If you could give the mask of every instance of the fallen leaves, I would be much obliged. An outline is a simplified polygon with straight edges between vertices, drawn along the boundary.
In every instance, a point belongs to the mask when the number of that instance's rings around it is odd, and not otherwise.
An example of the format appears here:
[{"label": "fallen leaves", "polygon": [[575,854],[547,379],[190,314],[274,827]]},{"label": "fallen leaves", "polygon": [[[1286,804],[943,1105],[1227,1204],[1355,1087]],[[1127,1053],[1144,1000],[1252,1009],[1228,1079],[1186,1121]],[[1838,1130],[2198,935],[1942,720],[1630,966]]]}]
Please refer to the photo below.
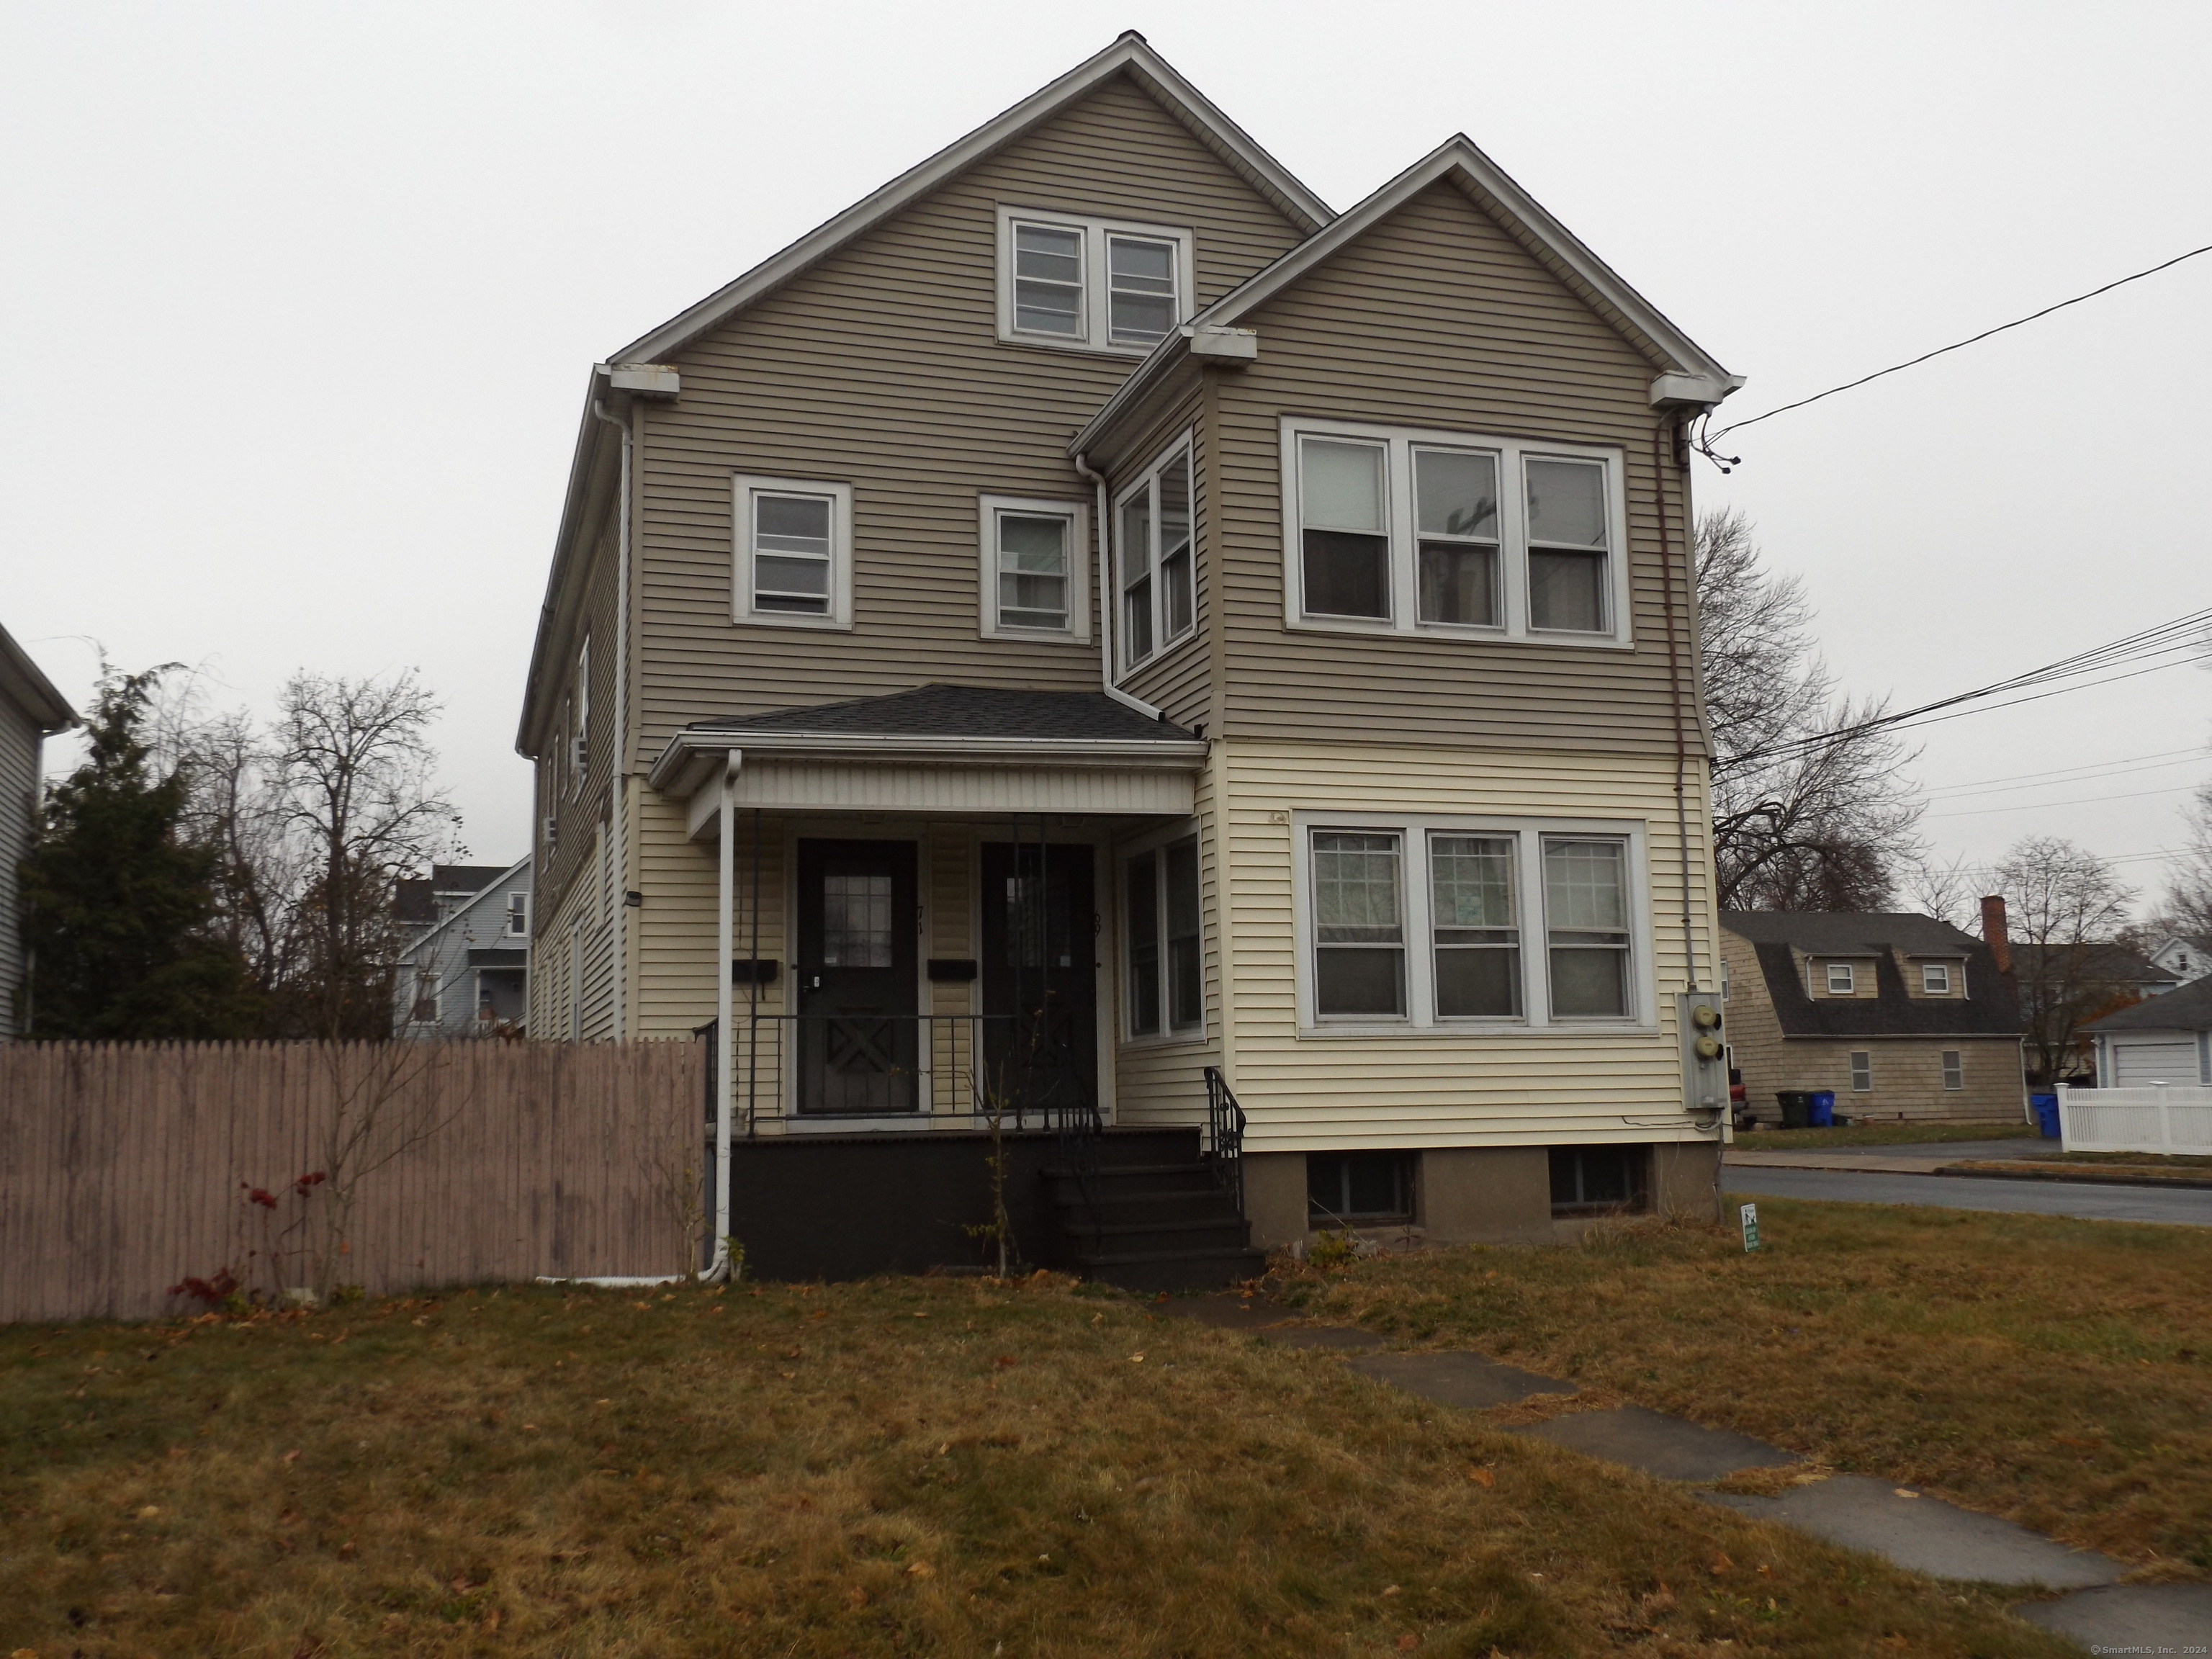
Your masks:
[{"label": "fallen leaves", "polygon": [[1493,1489],[1495,1485],[1495,1476],[1493,1468],[1488,1465],[1470,1468],[1467,1477],[1474,1483],[1486,1489]]},{"label": "fallen leaves", "polygon": [[1714,1577],[1724,1576],[1733,1569],[1734,1565],[1731,1560],[1724,1553],[1716,1554],[1709,1570]]}]

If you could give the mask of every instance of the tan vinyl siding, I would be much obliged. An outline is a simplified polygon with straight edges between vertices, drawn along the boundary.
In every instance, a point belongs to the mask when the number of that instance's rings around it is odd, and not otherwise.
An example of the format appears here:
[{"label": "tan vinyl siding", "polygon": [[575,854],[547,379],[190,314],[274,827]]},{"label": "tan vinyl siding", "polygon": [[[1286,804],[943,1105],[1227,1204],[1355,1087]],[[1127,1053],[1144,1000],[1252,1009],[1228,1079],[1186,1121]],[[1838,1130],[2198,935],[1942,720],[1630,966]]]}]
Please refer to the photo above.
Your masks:
[{"label": "tan vinyl siding", "polygon": [[[1230,1079],[1250,1119],[1246,1146],[1255,1151],[1693,1139],[1686,1115],[1672,999],[1686,987],[1680,867],[1670,763],[1638,757],[1358,745],[1230,743],[1220,745],[1231,881],[1225,909],[1234,954],[1235,999],[1229,1033]],[[1300,811],[1461,813],[1642,821],[1648,854],[1639,878],[1648,896],[1658,1019],[1654,1030],[1477,1034],[1413,1032],[1374,1036],[1302,1036],[1295,992],[1302,969],[1293,917],[1294,814]],[[1710,813],[1701,788],[1690,799],[1692,915],[1703,983],[1712,983],[1716,927],[1705,843]],[[1528,949],[1540,940],[1534,908],[1523,906]]]},{"label": "tan vinyl siding", "polygon": [[[1659,419],[1647,400],[1655,366],[1452,185],[1438,185],[1417,198],[1255,313],[1261,357],[1247,368],[1212,371],[1218,389],[1216,568],[1224,629],[1223,735],[1291,740],[1356,729],[1382,739],[1456,746],[1552,747],[1652,754],[1673,750],[1654,440]],[[1634,650],[1302,631],[1285,629],[1280,417],[1291,415],[1619,447],[1624,455]],[[1675,566],[1677,638],[1687,676],[1689,643],[1683,485],[1669,459],[1663,485]],[[1687,714],[1690,742],[1701,744],[1694,714]]]},{"label": "tan vinyl siding", "polygon": [[[1212,532],[1210,460],[1200,426],[1204,410],[1204,387],[1194,382],[1185,395],[1167,404],[1127,447],[1113,478],[1115,494],[1152,465],[1167,447],[1188,434],[1192,441],[1195,627],[1192,633],[1119,682],[1124,690],[1159,708],[1170,720],[1186,727],[1214,720],[1210,646],[1215,612],[1206,550]],[[1117,650],[1121,620],[1118,607],[1115,615]],[[1112,587],[1119,607],[1118,577]]]},{"label": "tan vinyl siding", "polygon": [[[568,626],[555,636],[561,643],[550,660],[557,671],[544,751],[550,754],[556,739],[565,749],[554,775],[559,780],[553,800],[544,798],[544,768],[534,768],[533,791],[537,803],[532,827],[538,850],[536,902],[550,913],[564,905],[572,884],[595,879],[595,831],[606,821],[614,764],[616,691],[617,530],[611,513],[584,567],[584,585]],[[571,788],[565,744],[575,733],[565,723],[581,644],[590,640],[587,768],[581,790]],[[548,858],[539,826],[549,811],[558,818],[558,843]]]},{"label": "tan vinyl siding", "polygon": [[[1194,228],[1198,301],[1206,302],[1293,245],[1294,228],[1144,92],[1119,78],[828,258],[681,354],[682,398],[645,416],[637,756],[649,760],[677,727],[702,718],[893,691],[932,681],[1084,690],[1098,684],[1097,647],[979,638],[976,497],[982,492],[1089,502],[1094,495],[1063,453],[1066,439],[1129,373],[1132,358],[1000,343],[996,337],[996,207],[1004,203]],[[854,627],[848,634],[732,623],[732,474],[850,483],[854,521]]]}]

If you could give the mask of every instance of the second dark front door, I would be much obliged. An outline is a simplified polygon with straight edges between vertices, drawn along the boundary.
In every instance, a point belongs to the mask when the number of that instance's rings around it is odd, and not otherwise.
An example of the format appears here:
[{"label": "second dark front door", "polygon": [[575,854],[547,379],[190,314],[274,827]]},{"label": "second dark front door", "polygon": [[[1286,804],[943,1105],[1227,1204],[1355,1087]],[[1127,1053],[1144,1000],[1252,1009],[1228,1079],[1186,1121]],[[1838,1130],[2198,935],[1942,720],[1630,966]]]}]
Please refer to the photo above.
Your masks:
[{"label": "second dark front door", "polygon": [[805,1114],[883,1115],[918,1110],[917,932],[915,845],[911,842],[801,840],[798,847],[797,958],[794,965],[798,1109]]},{"label": "second dark front door", "polygon": [[1094,905],[1091,849],[1085,845],[1047,846],[986,842],[981,849],[981,991],[985,1022],[986,1088],[998,1093],[1008,1106],[1030,1111],[1090,1100],[1096,1090],[1096,960],[1097,923]]}]

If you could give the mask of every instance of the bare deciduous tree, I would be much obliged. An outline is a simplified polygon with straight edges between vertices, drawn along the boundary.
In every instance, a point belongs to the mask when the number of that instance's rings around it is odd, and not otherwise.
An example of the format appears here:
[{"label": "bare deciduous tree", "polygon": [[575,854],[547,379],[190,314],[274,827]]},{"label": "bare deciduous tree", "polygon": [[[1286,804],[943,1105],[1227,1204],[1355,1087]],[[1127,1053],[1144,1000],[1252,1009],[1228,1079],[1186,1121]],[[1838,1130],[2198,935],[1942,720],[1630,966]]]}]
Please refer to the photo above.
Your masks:
[{"label": "bare deciduous tree", "polygon": [[2164,931],[2200,937],[2212,936],[2212,781],[2198,787],[2193,799],[2183,810],[2186,828],[2184,848],[2169,869],[2167,890],[2158,920]]},{"label": "bare deciduous tree", "polygon": [[1913,753],[1889,732],[1856,729],[1887,711],[1885,700],[1854,700],[1840,692],[1814,644],[1812,608],[1799,579],[1766,571],[1749,520],[1731,510],[1700,516],[1697,532],[1696,576],[1702,677],[1714,743],[1715,852],[1721,902],[1728,908],[1868,910],[1889,903],[1902,874],[1920,862],[1915,829],[1923,808],[1899,773]]},{"label": "bare deciduous tree", "polygon": [[2015,975],[2027,1027],[2030,1075],[2048,1084],[2080,1071],[2081,1028],[2088,1021],[2130,999],[2131,994],[2112,969],[2116,939],[2126,927],[2135,892],[2120,883],[2108,863],[2069,840],[2053,836],[2029,836],[2015,843],[1995,869],[1996,889],[2004,898]]}]

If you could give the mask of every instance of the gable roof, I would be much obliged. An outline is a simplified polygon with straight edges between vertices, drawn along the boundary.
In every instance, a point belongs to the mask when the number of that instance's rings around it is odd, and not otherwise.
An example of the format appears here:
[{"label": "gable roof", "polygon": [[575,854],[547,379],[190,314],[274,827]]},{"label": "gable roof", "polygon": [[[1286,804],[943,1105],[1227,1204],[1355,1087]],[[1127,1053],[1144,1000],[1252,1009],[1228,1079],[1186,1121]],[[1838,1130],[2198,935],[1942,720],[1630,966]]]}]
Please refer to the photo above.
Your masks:
[{"label": "gable roof", "polygon": [[[436,921],[435,899],[442,897],[468,896],[472,902],[517,867],[465,865],[433,864],[431,875],[422,878],[403,878],[394,883],[393,918],[405,923],[421,924]],[[526,865],[529,861],[527,854],[520,862]]]},{"label": "gable roof", "polygon": [[2015,942],[2009,946],[2018,972],[2033,976],[2044,973],[2062,981],[2070,980],[2096,982],[2173,984],[2178,977],[2127,945],[2113,943],[2086,943],[2079,945],[2045,945]]},{"label": "gable roof", "polygon": [[1881,956],[1894,949],[1908,956],[1965,957],[1985,948],[1979,939],[1936,918],[1915,913],[1724,911],[1720,920],[1726,929],[1753,942],[1784,944],[1814,956]]},{"label": "gable roof", "polygon": [[1651,402],[1718,403],[1746,382],[1699,346],[1555,218],[1464,134],[1458,134],[1217,301],[1155,349],[1069,444],[1070,453],[1082,453],[1122,412],[1138,402],[1167,367],[1188,353],[1190,341],[1200,333],[1236,328],[1247,315],[1439,181],[1452,183],[1644,354],[1657,371],[1651,391]]},{"label": "gable roof", "polygon": [[2082,1029],[2100,1033],[2153,1030],[2204,1031],[2212,1029],[2212,976],[2207,976],[2087,1023]]},{"label": "gable roof", "polygon": [[[1994,955],[1985,943],[1936,918],[1911,913],[1723,912],[1723,927],[1753,943],[1768,998],[1785,1036],[1860,1037],[1881,1036],[2017,1037],[2023,1029],[2014,982],[1998,970]],[[1876,994],[1871,998],[1814,998],[1807,989],[1795,952],[1814,957],[1874,957]],[[1908,957],[1965,958],[1966,997],[1911,996],[1893,951]]]},{"label": "gable roof", "polygon": [[[496,893],[500,909],[504,909],[508,890],[526,890],[532,877],[532,855],[526,854],[513,865],[493,872],[491,877],[474,890],[473,896],[405,947],[419,959],[420,953]],[[434,866],[441,870],[491,868],[488,866]],[[512,884],[520,880],[525,887],[515,889]]]},{"label": "gable roof", "polygon": [[675,353],[965,170],[1051,118],[1117,76],[1127,76],[1305,234],[1333,221],[1333,210],[1152,49],[1140,33],[1126,30],[1110,46],[959,139],[595,366],[587,386],[518,723],[516,748],[527,755],[538,684],[564,582],[603,453],[619,442],[594,410],[605,391],[600,378],[611,364],[655,362]]},{"label": "gable roof", "polygon": [[78,717],[64,697],[3,627],[0,625],[0,692],[22,709],[42,735],[52,735],[77,724]]}]

